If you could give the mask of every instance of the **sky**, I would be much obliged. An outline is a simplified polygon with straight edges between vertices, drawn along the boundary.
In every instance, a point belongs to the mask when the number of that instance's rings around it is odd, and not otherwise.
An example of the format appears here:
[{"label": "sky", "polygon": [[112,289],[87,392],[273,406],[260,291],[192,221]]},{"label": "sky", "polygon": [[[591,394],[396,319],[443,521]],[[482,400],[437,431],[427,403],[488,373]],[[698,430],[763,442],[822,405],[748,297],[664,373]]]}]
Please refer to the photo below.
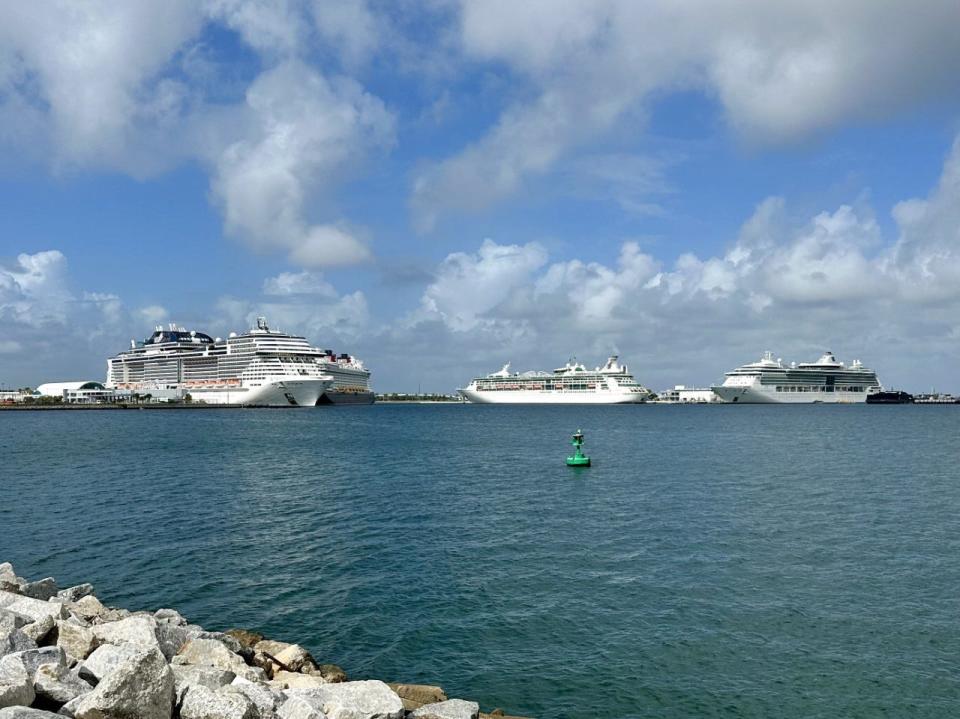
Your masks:
[{"label": "sky", "polygon": [[894,1],[643,0],[139,0],[132,2],[0,0],[0,386],[33,386],[46,381],[104,378],[106,359],[167,322],[221,336],[250,327],[263,314],[271,325],[365,360],[377,391],[450,391],[509,362],[516,371],[558,367],[573,357],[593,367],[615,352],[650,389],[718,383],[725,372],[770,350],[786,361],[812,361],[827,350],[875,369],[884,385],[914,391],[960,391],[960,48],[957,0]]}]

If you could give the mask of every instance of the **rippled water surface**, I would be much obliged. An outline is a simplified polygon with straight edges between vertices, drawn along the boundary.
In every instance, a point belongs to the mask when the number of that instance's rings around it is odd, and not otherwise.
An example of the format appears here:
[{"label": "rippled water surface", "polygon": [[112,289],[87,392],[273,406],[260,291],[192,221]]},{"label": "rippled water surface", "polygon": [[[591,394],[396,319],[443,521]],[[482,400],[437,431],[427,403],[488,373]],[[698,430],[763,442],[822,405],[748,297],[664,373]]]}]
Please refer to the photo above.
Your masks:
[{"label": "rippled water surface", "polygon": [[[351,676],[442,684],[449,693],[536,717],[950,717],[960,713],[960,407],[879,406],[603,407],[380,406],[313,409],[107,412],[0,412],[0,555],[28,577],[56,576],[62,584],[91,580],[104,601],[134,608],[174,607],[208,628],[246,627],[307,645],[320,660],[340,663]],[[582,426],[595,466],[585,471],[564,467],[569,433]]]}]

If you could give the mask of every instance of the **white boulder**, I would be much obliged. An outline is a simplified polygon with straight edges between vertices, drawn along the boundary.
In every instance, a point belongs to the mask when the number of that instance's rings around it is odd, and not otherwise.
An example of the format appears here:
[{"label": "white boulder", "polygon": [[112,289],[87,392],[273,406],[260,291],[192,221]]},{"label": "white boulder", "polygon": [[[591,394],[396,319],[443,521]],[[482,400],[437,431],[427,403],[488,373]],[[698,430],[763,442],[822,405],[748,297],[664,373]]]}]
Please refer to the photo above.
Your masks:
[{"label": "white boulder", "polygon": [[85,695],[75,708],[75,719],[171,719],[174,702],[174,677],[161,652],[156,647],[137,649],[135,654],[121,663],[101,680],[94,690]]}]

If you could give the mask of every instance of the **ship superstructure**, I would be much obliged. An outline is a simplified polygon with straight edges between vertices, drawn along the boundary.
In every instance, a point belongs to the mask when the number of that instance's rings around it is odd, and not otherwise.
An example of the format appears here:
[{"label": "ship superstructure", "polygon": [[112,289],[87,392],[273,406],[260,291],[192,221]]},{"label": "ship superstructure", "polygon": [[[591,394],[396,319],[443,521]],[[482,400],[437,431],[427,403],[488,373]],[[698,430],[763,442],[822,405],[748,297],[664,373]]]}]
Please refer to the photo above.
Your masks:
[{"label": "ship superstructure", "polygon": [[457,390],[466,400],[476,403],[513,404],[611,404],[644,402],[651,394],[648,389],[637,383],[625,365],[620,365],[618,356],[611,356],[603,366],[590,370],[574,360],[552,372],[534,371],[522,373],[510,373],[508,363],[500,371],[481,377],[475,378],[464,388]]},{"label": "ship superstructure", "polygon": [[336,396],[345,392],[373,397],[369,387],[369,372],[360,363],[345,355],[338,358],[330,351],[312,347],[304,337],[289,334],[270,328],[262,316],[254,328],[240,334],[232,333],[224,340],[171,324],[166,329],[159,325],[150,337],[139,343],[133,340],[129,349],[107,360],[107,387],[148,392],[153,389],[178,390],[193,400],[214,404],[233,404],[279,406],[312,406],[323,400],[327,393]]},{"label": "ship superstructure", "polygon": [[863,366],[858,359],[848,366],[838,361],[832,352],[826,351],[816,362],[785,365],[781,359],[774,359],[772,353],[768,351],[756,362],[746,364],[726,373],[723,385],[711,387],[722,401],[734,403],[864,403],[868,395],[881,390],[881,386],[874,371]]}]

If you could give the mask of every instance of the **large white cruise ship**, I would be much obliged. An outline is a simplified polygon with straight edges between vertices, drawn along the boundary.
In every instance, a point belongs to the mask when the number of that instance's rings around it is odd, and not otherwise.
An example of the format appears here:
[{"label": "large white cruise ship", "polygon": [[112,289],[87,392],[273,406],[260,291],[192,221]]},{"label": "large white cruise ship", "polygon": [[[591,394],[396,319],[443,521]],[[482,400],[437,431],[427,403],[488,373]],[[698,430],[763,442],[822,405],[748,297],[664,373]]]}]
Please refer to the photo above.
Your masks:
[{"label": "large white cruise ship", "polygon": [[107,360],[107,387],[148,393],[152,390],[176,390],[196,402],[266,406],[313,406],[319,403],[347,401],[374,401],[369,385],[369,372],[357,361],[346,355],[336,357],[332,351],[316,349],[305,338],[271,329],[261,316],[255,328],[241,334],[233,333],[225,340],[170,324],[166,330],[159,325],[150,337],[139,343],[132,339],[129,349]]},{"label": "large white cruise ship", "polygon": [[590,370],[574,360],[550,373],[539,371],[510,374],[509,363],[498,372],[471,380],[467,387],[457,390],[464,398],[474,403],[513,404],[610,404],[643,402],[652,395],[646,388],[636,382],[626,366],[619,364],[617,356],[611,356],[603,367]]},{"label": "large white cruise ship", "polygon": [[768,350],[759,361],[747,364],[726,373],[723,385],[711,387],[722,401],[734,403],[861,403],[866,401],[867,396],[882,389],[874,371],[864,367],[858,359],[848,367],[838,361],[832,352],[827,351],[816,362],[785,365]]}]

